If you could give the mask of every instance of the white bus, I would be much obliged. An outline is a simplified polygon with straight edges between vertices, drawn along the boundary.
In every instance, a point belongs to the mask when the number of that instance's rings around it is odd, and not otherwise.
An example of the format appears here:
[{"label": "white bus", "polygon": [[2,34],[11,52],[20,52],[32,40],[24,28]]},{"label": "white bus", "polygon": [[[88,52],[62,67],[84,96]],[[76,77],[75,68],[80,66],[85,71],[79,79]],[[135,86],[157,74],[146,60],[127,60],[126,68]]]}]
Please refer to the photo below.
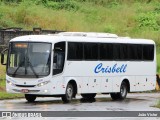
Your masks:
[{"label": "white bus", "polygon": [[[150,40],[140,39],[133,39],[126,37],[119,37],[115,34],[101,33],[70,32],[69,32],[63,32],[58,34],[52,35],[32,35],[17,37],[9,41],[9,45],[8,56],[6,64],[6,88],[7,92],[14,93],[24,93],[27,101],[31,102],[35,101],[36,97],[43,96],[48,96],[61,97],[64,102],[70,102],[77,94],[81,94],[82,97],[86,99],[91,99],[95,97],[97,93],[110,94],[113,100],[121,100],[125,98],[128,92],[136,92],[141,91],[154,90],[156,85],[156,47],[154,41]],[[4,52],[1,55],[1,63],[5,65]]]}]

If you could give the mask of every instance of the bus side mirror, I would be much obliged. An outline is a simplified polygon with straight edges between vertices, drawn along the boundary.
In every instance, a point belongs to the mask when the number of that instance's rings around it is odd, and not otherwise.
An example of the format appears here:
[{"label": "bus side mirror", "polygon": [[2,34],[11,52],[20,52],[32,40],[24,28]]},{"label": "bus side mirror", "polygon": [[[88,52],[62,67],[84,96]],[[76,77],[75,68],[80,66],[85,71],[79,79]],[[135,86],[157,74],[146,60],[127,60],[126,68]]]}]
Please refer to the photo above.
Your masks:
[{"label": "bus side mirror", "polygon": [[1,54],[1,63],[2,65],[6,65],[7,63],[7,56],[6,52],[8,51],[8,47],[7,49],[3,50]]},{"label": "bus side mirror", "polygon": [[4,65],[4,55],[5,54],[1,53],[1,64]]}]

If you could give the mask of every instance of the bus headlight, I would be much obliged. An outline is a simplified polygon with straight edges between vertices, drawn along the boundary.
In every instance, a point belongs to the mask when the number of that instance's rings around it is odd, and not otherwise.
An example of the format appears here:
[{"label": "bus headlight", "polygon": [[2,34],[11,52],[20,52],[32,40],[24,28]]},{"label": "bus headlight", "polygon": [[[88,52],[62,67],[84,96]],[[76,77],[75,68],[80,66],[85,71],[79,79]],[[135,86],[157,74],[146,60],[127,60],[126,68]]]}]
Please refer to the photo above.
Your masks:
[{"label": "bus headlight", "polygon": [[15,84],[14,84],[10,81],[7,80],[7,83],[10,85],[15,86]]},{"label": "bus headlight", "polygon": [[38,87],[40,87],[45,85],[49,83],[51,81],[47,81],[37,84]]}]

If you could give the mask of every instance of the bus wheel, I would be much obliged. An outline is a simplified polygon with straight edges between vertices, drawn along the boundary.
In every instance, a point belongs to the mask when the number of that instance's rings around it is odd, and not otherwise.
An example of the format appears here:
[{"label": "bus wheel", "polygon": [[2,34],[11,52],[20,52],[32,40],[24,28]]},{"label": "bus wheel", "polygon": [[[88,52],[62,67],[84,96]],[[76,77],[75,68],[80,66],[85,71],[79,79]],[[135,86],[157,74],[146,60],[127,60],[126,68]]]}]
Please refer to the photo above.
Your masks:
[{"label": "bus wheel", "polygon": [[122,100],[126,98],[128,91],[128,87],[126,83],[127,82],[122,82],[120,89],[120,93],[118,93],[118,96],[120,100]]},{"label": "bus wheel", "polygon": [[81,94],[81,96],[85,99],[94,99],[96,95],[96,93],[92,93],[90,94]]},{"label": "bus wheel", "polygon": [[124,82],[123,81],[120,88],[120,92],[118,93],[110,93],[112,99],[115,100],[122,100],[126,98],[128,92],[128,88],[126,83]]},{"label": "bus wheel", "polygon": [[35,95],[25,94],[25,97],[28,102],[34,102],[36,98],[36,96]]},{"label": "bus wheel", "polygon": [[116,93],[110,93],[110,97],[111,95],[112,100],[116,100],[119,99],[118,94]]},{"label": "bus wheel", "polygon": [[65,95],[62,96],[62,101],[66,103],[68,103],[72,100],[74,92],[73,85],[69,83],[68,84],[66,90]]}]

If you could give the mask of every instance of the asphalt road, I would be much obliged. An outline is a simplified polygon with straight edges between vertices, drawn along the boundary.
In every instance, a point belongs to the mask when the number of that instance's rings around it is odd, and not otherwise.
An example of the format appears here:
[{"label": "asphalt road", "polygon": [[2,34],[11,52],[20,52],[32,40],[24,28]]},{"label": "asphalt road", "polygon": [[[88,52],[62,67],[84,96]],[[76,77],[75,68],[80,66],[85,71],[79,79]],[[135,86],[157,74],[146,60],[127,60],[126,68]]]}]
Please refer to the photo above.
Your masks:
[{"label": "asphalt road", "polygon": [[[110,97],[110,95],[97,95],[95,100],[89,101],[83,100],[80,95],[70,103],[68,104],[64,104],[61,100],[60,98],[46,97],[41,98],[37,98],[35,102],[33,103],[28,103],[25,99],[7,100],[1,100],[0,103],[0,111],[114,111],[112,112],[117,111],[160,111],[160,109],[153,106],[160,100],[160,93],[130,93],[124,101],[113,101]],[[66,119],[64,118],[54,118],[54,120],[61,119]],[[75,118],[78,119],[82,119],[80,118]],[[160,118],[156,118],[154,119],[158,119]],[[145,118],[144,118],[145,120],[147,119]]]}]

